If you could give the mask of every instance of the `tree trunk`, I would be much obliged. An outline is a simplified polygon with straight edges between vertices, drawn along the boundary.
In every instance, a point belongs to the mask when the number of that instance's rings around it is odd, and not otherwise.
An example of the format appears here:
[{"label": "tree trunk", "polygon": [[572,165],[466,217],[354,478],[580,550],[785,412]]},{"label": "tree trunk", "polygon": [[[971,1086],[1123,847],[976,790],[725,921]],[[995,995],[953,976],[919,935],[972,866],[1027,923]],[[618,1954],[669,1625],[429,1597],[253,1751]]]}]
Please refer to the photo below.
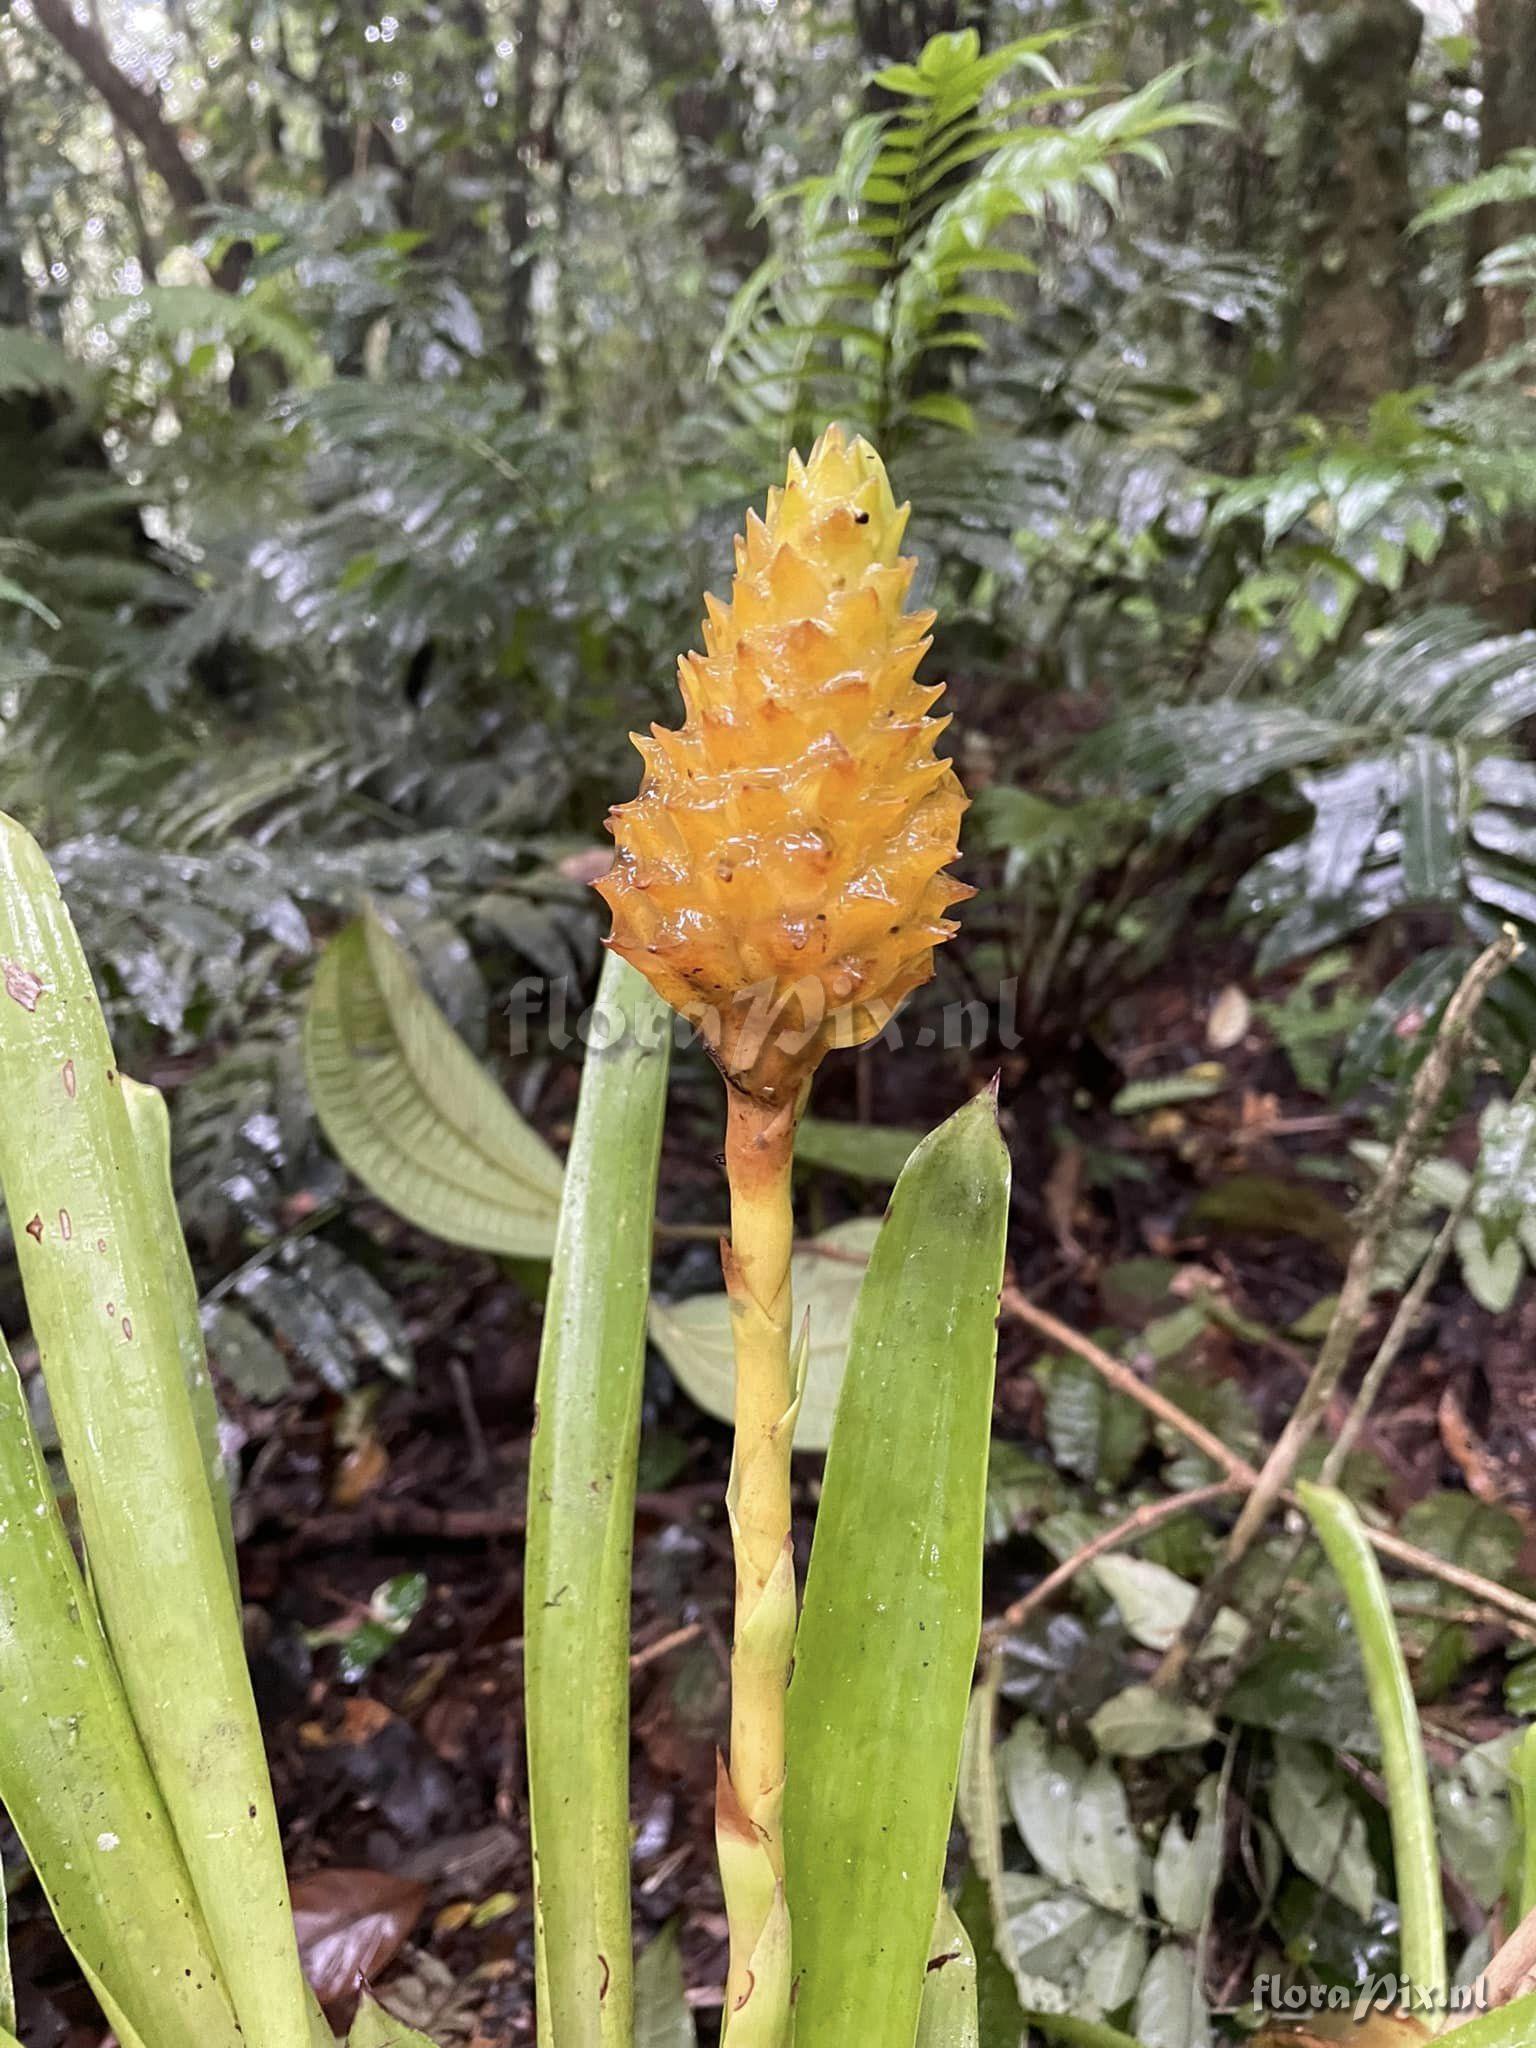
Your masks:
[{"label": "tree trunk", "polygon": [[728,66],[708,0],[642,0],[637,22],[642,50],[655,87],[669,114],[688,186],[701,198],[701,235],[712,264],[740,278],[768,253],[766,225],[753,220],[755,201],[745,140],[752,110],[749,90],[739,74]]},{"label": "tree trunk", "polygon": [[0,91],[0,325],[22,327],[28,325],[29,295],[22,251],[22,234],[11,210],[10,191],[10,171],[7,138],[10,109],[6,95]]},{"label": "tree trunk", "polygon": [[[183,151],[176,131],[163,114],[157,94],[145,91],[116,67],[104,38],[74,16],[69,0],[31,0],[31,11],[37,23],[73,63],[107,107],[118,130],[135,139],[167,190],[174,211],[184,230],[196,229],[205,210],[219,198]],[[249,243],[235,242],[226,250],[211,278],[217,289],[238,292],[248,273],[252,254]]]},{"label": "tree trunk", "polygon": [[1406,228],[1413,212],[1408,173],[1408,103],[1410,75],[1423,24],[1414,0],[1327,0],[1307,7],[1296,20],[1295,80],[1299,104],[1293,175],[1298,239],[1298,327],[1295,356],[1300,402],[1327,416],[1360,415],[1385,390],[1411,382],[1414,362],[1413,316],[1404,259]]},{"label": "tree trunk", "polygon": [[542,388],[543,373],[533,338],[533,186],[535,149],[534,110],[543,19],[543,0],[523,0],[518,15],[515,83],[512,99],[513,131],[507,151],[502,217],[507,247],[507,264],[504,297],[506,346],[513,372],[533,400]]},{"label": "tree trunk", "polygon": [[[1481,91],[1480,166],[1487,171],[1512,149],[1536,145],[1536,0],[1479,0],[1476,10]],[[1526,294],[1521,288],[1472,289],[1457,351],[1464,365],[1505,353],[1524,337]],[[1505,243],[1536,232],[1536,202],[1484,207],[1471,217],[1469,265],[1473,271],[1486,255]]]},{"label": "tree trunk", "polygon": [[853,0],[854,25],[865,59],[873,65],[914,61],[934,35],[975,27],[985,41],[989,38],[991,0]]}]

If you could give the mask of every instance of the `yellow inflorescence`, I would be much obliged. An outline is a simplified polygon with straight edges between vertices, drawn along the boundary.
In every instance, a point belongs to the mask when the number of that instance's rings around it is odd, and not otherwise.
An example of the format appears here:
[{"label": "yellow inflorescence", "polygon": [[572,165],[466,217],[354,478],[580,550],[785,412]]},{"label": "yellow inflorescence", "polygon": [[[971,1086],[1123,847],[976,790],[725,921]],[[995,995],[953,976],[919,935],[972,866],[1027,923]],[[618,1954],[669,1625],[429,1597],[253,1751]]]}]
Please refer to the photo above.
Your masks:
[{"label": "yellow inflorescence", "polygon": [[749,512],[729,607],[706,597],[705,654],[688,653],[678,664],[686,722],[635,740],[647,764],[639,796],[609,814],[618,857],[598,887],[614,913],[611,943],[676,1008],[698,1024],[729,1082],[765,1104],[789,1102],[832,1044],[858,1045],[879,1032],[904,997],[931,976],[933,948],[957,929],[944,913],[971,892],[948,875],[966,800],[953,769],[933,753],[946,721],[926,715],[944,686],[915,682],[934,615],[903,610],[914,564],[898,554],[905,521],[875,450],[829,427],[806,463],[791,455],[785,488],[769,493],[766,521]]}]

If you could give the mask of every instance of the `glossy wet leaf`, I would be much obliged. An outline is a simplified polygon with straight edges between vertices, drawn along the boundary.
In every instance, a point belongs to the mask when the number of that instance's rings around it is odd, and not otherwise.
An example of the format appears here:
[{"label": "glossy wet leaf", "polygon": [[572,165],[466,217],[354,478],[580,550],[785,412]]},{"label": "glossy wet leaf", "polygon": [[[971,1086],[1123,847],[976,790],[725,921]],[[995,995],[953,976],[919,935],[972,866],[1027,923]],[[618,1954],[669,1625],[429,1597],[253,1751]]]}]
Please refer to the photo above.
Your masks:
[{"label": "glossy wet leaf", "polygon": [[1415,902],[1436,903],[1454,897],[1461,883],[1460,826],[1461,792],[1456,757],[1451,747],[1420,733],[1406,739],[1400,752],[1401,791],[1400,806],[1404,884],[1408,894]]},{"label": "glossy wet leaf", "polygon": [[998,1765],[1014,1824],[1039,1869],[1066,1885],[1075,1878],[1074,1825],[1086,1763],[1069,1745],[1055,1743],[1038,1722],[1021,1718],[998,1751]]},{"label": "glossy wet leaf", "polygon": [[[810,1348],[805,1387],[795,1439],[798,1450],[824,1450],[830,1442],[860,1287],[881,1227],[878,1218],[857,1218],[834,1226],[794,1252],[791,1269],[796,1319],[809,1318]],[[649,1334],[685,1391],[707,1413],[726,1423],[732,1418],[735,1365],[728,1297],[722,1292],[689,1297],[677,1302],[652,1301]]]},{"label": "glossy wet leaf", "polygon": [[[796,2048],[840,2048],[851,2039],[909,2040],[916,2030],[933,1917],[942,1878],[979,1629],[986,1474],[1009,1171],[991,1096],[979,1096],[919,1146],[900,1178],[861,1290],[819,1511],[789,1697],[786,1863],[799,1979]],[[886,1788],[878,1804],[866,1795],[871,1782]]]},{"label": "glossy wet leaf", "polygon": [[1310,893],[1324,901],[1342,896],[1357,877],[1378,830],[1390,796],[1395,792],[1396,776],[1382,757],[1369,757],[1321,774],[1297,776],[1298,789],[1315,807],[1315,821],[1307,842],[1306,871]]},{"label": "glossy wet leaf", "polygon": [[317,1115],[337,1153],[370,1190],[408,1220],[452,1242],[511,1256],[550,1256],[562,1179],[559,1161],[479,1064],[421,986],[404,952],[371,910],[332,941],[316,973],[305,1026],[306,1069]]},{"label": "glossy wet leaf", "polygon": [[1347,1099],[1381,1072],[1392,1050],[1413,1050],[1427,1044],[1431,1030],[1469,961],[1459,949],[1436,947],[1416,957],[1375,998],[1349,1037],[1335,1080],[1337,1095]]},{"label": "glossy wet leaf", "polygon": [[1480,1118],[1480,1147],[1473,1182],[1472,1213],[1491,1244],[1512,1235],[1523,1220],[1536,1212],[1536,1102],[1499,1102],[1491,1103]]},{"label": "glossy wet leaf", "polygon": [[295,1923],[306,1976],[326,2014],[339,2024],[346,2020],[360,1991],[377,1978],[409,1939],[420,1918],[429,1895],[427,1886],[394,1873],[365,1868],[329,1867],[295,1881],[292,1894]]},{"label": "glossy wet leaf", "polygon": [[311,1631],[307,1640],[316,1645],[335,1644],[338,1648],[337,1676],[343,1684],[358,1684],[407,1632],[426,1601],[429,1588],[426,1573],[412,1572],[395,1576],[374,1588],[365,1617],[355,1626]]},{"label": "glossy wet leaf", "polygon": [[1107,1384],[1086,1362],[1071,1354],[1045,1360],[1036,1370],[1045,1387],[1045,1426],[1050,1453],[1058,1466],[1083,1479],[1113,1487],[1126,1477],[1146,1446],[1149,1428],[1144,1409]]}]

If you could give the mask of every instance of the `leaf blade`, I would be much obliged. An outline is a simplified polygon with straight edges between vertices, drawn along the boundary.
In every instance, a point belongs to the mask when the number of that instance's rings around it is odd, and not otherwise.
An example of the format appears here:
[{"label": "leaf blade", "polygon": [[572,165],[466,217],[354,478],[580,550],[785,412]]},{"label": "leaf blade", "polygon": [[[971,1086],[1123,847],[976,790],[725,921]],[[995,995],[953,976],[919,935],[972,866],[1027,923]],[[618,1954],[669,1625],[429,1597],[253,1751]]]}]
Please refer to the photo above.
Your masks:
[{"label": "leaf blade", "polygon": [[[917,2026],[934,1911],[942,1876],[980,1620],[980,1578],[995,1336],[1009,1172],[990,1096],[969,1104],[918,1148],[899,1181],[860,1298],[817,1524],[789,1702],[789,1761],[785,1809],[786,1869],[799,1979],[797,2038],[801,2048],[831,2048],[850,2039],[910,2040]],[[870,1781],[889,1788],[878,1812],[859,1787]],[[849,1753],[860,1755],[860,1773],[846,1770]]]}]

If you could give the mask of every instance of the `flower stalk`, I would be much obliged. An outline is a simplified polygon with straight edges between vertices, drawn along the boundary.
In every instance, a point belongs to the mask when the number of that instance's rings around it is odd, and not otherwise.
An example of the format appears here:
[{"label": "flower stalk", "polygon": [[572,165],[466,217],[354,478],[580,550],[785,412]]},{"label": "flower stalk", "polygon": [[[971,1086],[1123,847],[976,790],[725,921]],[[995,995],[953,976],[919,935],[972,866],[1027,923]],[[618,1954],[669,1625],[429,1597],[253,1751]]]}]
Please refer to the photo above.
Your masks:
[{"label": "flower stalk", "polygon": [[735,1435],[728,1507],[735,1560],[735,1624],[731,1669],[730,1767],[721,1771],[717,1801],[717,1840],[730,1936],[726,2037],[732,2048],[779,2039],[747,2016],[764,1977],[770,1985],[788,1969],[789,1949],[782,1828],[785,1769],[785,1707],[796,1625],[795,1573],[791,1527],[791,1452],[800,1391],[791,1345],[792,1157],[799,1107],[773,1108],[734,1090],[729,1096],[726,1159],[731,1205],[731,1237],[721,1246],[736,1358]]}]

